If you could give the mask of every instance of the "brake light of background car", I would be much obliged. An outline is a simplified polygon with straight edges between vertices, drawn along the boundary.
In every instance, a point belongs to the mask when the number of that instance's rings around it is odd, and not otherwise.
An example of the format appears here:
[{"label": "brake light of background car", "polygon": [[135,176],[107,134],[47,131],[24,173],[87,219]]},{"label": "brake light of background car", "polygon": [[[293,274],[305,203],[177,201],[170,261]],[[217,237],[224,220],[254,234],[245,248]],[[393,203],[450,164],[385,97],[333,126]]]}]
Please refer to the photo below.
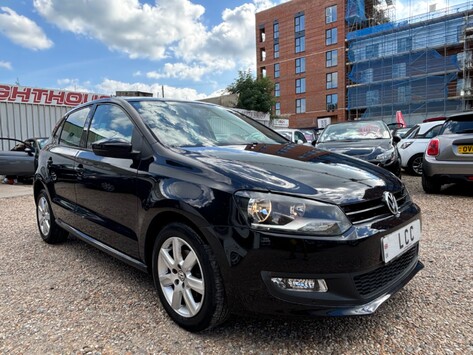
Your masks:
[{"label": "brake light of background car", "polygon": [[429,143],[428,148],[427,146],[426,154],[430,156],[437,156],[439,153],[439,141],[437,138],[433,138]]}]

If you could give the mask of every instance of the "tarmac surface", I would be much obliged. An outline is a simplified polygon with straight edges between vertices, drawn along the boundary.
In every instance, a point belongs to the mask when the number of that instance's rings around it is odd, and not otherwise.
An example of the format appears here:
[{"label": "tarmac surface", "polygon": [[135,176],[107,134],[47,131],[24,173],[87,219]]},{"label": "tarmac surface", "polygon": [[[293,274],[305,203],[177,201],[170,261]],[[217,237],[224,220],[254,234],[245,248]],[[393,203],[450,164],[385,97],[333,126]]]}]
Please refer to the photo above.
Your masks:
[{"label": "tarmac surface", "polygon": [[32,194],[32,185],[14,184],[16,185],[2,184],[4,183],[0,184],[0,198],[15,197],[23,196]]}]

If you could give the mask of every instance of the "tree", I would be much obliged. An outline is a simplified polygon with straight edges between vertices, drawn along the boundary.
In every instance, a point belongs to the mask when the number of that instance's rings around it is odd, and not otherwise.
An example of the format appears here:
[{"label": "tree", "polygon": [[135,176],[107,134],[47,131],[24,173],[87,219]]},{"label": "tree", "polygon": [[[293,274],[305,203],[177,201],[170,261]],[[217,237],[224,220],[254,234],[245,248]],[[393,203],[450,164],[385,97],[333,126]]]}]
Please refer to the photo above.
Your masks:
[{"label": "tree", "polygon": [[275,102],[273,96],[274,84],[269,78],[265,77],[254,79],[250,70],[246,71],[239,71],[239,76],[227,89],[230,93],[239,95],[238,99],[237,108],[257,111],[267,113],[271,112],[271,110]]}]

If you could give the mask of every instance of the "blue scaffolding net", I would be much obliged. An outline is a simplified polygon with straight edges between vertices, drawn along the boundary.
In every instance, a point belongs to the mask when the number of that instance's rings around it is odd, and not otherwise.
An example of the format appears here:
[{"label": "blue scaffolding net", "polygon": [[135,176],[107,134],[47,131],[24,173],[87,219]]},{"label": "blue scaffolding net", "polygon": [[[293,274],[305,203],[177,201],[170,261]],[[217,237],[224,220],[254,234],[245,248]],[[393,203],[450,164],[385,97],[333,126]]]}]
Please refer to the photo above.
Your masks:
[{"label": "blue scaffolding net", "polygon": [[[383,24],[348,33],[348,49],[347,58],[351,68],[348,74],[349,83],[347,90],[347,110],[357,113],[355,118],[394,118],[396,111],[401,110],[404,115],[427,116],[431,113],[445,113],[460,110],[462,103],[460,91],[463,78],[459,77],[465,56],[463,52],[463,34],[466,27],[471,25],[465,16],[457,15],[440,20],[426,21],[414,24],[407,21]],[[354,22],[363,11],[357,9],[365,1],[349,1],[354,8],[350,13],[350,17]],[[347,22],[349,12],[347,7]]]}]

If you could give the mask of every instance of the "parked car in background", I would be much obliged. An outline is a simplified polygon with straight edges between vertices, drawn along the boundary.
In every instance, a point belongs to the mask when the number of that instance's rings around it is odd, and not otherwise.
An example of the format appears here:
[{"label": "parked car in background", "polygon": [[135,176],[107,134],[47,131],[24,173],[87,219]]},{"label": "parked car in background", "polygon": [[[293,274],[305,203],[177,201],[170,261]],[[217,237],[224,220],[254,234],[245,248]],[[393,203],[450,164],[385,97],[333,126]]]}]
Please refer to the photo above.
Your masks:
[{"label": "parked car in background", "polygon": [[8,147],[14,144],[13,148],[9,150],[4,150],[0,151],[0,175],[5,175],[8,180],[17,179],[25,181],[30,181],[32,178],[37,166],[37,161],[40,150],[48,138],[44,137],[36,138],[29,138],[24,141],[12,138],[0,137],[0,140],[3,141],[3,145]]},{"label": "parked car in background", "polygon": [[349,121],[327,125],[316,143],[316,147],[330,151],[339,153],[365,160],[388,170],[400,178],[401,174],[401,166],[400,157],[396,145],[400,138],[392,136],[390,131],[387,126],[383,121],[371,121],[361,120],[357,121]]},{"label": "parked car in background", "polygon": [[404,138],[398,143],[398,150],[401,157],[401,166],[412,174],[420,176],[422,174],[423,156],[430,139],[436,137],[440,131],[444,121],[432,121],[418,124],[411,128]]},{"label": "parked car in background", "polygon": [[404,139],[407,134],[412,128],[413,127],[403,127],[401,128],[396,128],[392,130],[391,131],[392,136],[397,136],[402,139],[403,137]]},{"label": "parked car in background", "polygon": [[422,184],[423,188],[426,193],[439,193],[443,184],[459,182],[473,184],[473,112],[466,112],[451,116],[446,120],[440,130],[439,135],[430,141],[425,152],[422,173]]},{"label": "parked car in background", "polygon": [[[199,331],[222,323],[230,313],[307,316],[348,316],[370,314],[413,278],[423,266],[418,257],[421,234],[420,210],[410,197],[403,183],[391,173],[365,161],[290,142],[267,127],[247,117],[214,104],[144,98],[111,97],[77,106],[58,122],[47,145],[41,151],[33,188],[39,234],[46,243],[64,242],[69,233],[135,267],[152,274],[163,308],[178,325],[190,331]],[[377,124],[377,132],[386,128]]]},{"label": "parked car in background", "polygon": [[311,144],[311,141],[308,141],[304,132],[298,129],[283,128],[279,128],[274,130],[289,140],[294,143],[301,144]]}]

